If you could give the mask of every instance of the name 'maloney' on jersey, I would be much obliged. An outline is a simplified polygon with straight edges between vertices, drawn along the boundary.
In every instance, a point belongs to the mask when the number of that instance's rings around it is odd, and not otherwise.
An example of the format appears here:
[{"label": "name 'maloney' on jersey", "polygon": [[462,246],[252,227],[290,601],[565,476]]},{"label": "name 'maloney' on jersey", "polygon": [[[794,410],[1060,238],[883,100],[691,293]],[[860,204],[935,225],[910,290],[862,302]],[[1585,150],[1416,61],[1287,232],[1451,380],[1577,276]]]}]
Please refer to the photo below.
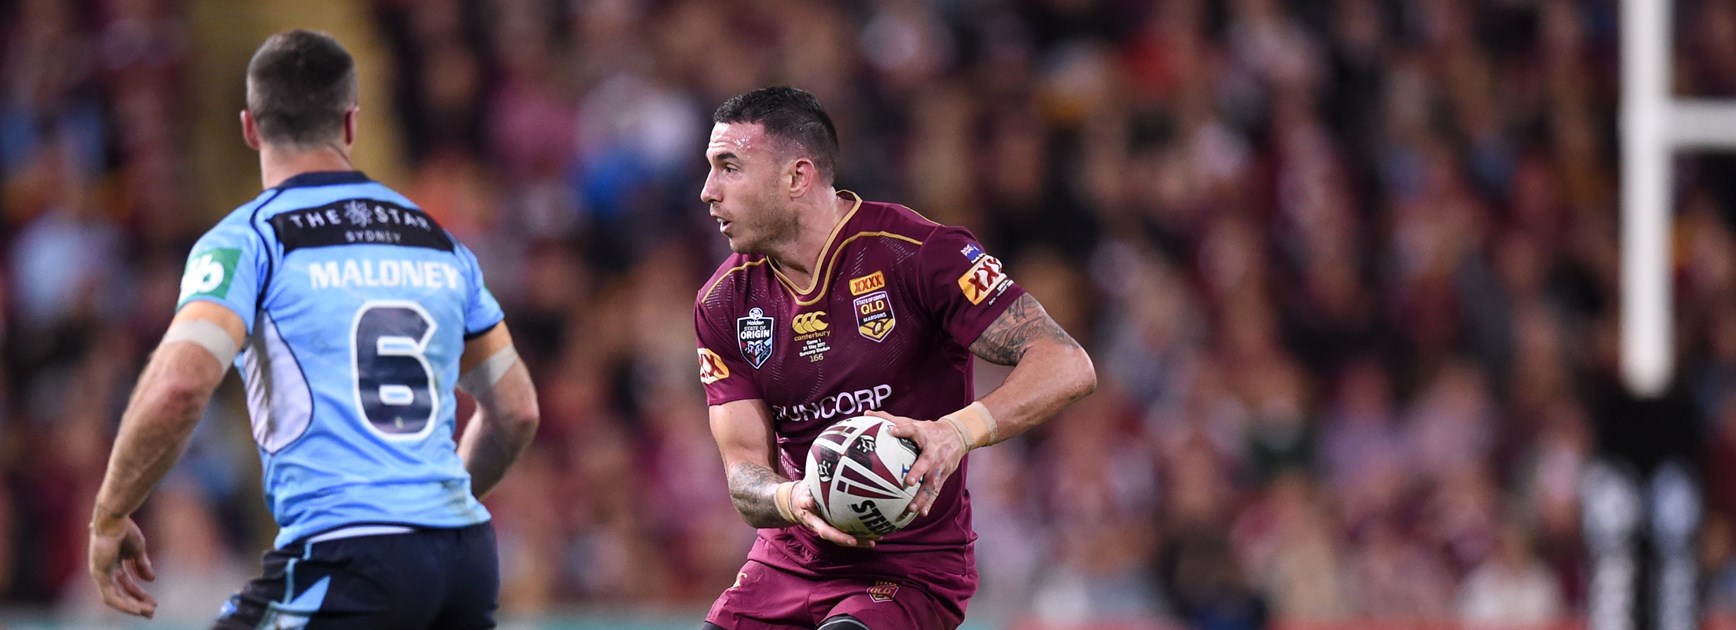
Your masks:
[{"label": "name 'maloney' on jersey", "polygon": [[201,299],[227,307],[241,317],[249,336],[235,363],[246,386],[253,433],[262,461],[267,502],[280,527],[277,547],[314,535],[357,525],[460,527],[488,521],[489,513],[471,494],[469,477],[454,449],[455,403],[453,390],[465,341],[491,329],[504,319],[499,305],[487,289],[474,255],[408,199],[357,172],[326,172],[297,175],[232,212],[198,241],[190,255],[177,306]]},{"label": "name 'maloney' on jersey", "polygon": [[[929,420],[968,406],[975,398],[969,347],[992,322],[1024,293],[966,229],[937,224],[900,205],[862,201],[846,191],[856,204],[828,238],[812,283],[804,288],[790,281],[761,255],[732,255],[697,295],[695,314],[701,380],[710,405],[762,398],[772,409],[783,475],[800,479],[808,450],[817,435],[837,421],[872,410]],[[748,558],[802,574],[826,576],[832,569],[925,582],[929,588],[968,598],[977,583],[973,557],[967,553],[973,538],[964,462],[948,480],[929,515],[882,539],[874,549],[852,549],[825,542],[804,528],[762,529]]]}]

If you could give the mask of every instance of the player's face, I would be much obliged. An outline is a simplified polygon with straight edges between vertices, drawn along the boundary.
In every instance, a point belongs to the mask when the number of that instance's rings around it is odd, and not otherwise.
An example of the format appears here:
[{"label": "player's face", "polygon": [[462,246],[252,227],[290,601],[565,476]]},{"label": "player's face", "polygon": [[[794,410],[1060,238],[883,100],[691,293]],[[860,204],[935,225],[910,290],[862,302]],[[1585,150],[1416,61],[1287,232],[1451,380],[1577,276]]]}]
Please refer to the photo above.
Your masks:
[{"label": "player's face", "polygon": [[786,165],[761,125],[756,123],[716,123],[705,154],[711,167],[700,196],[734,252],[766,254],[781,243],[793,240],[797,232],[794,212],[779,194],[779,183]]}]

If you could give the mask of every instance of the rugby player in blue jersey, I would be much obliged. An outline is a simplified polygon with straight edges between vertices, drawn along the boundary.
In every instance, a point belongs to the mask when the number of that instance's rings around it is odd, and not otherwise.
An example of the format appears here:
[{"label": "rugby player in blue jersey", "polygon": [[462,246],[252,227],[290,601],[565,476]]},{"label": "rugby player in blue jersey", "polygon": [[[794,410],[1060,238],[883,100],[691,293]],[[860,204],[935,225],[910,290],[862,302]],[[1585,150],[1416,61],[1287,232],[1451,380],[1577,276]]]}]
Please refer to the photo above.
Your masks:
[{"label": "rugby player in blue jersey", "polygon": [[[358,114],[355,65],[347,50],[326,34],[297,30],[271,36],[248,64],[246,109],[240,114],[245,141],[259,152],[264,193],[230,213],[198,241],[191,252],[176,315],[141,376],[123,418],[91,521],[89,567],[107,606],[149,618],[157,605],[139,582],[155,579],[143,534],[131,517],[178,458],[211,395],[233,364],[243,378],[268,504],[281,530],[262,570],[223,606],[214,627],[427,628],[492,628],[499,599],[498,557],[489,513],[480,502],[533,437],[539,417],[534,389],[473,254],[413,202],[355,170],[350,161]],[[476,397],[477,411],[455,443],[455,386]]]}]

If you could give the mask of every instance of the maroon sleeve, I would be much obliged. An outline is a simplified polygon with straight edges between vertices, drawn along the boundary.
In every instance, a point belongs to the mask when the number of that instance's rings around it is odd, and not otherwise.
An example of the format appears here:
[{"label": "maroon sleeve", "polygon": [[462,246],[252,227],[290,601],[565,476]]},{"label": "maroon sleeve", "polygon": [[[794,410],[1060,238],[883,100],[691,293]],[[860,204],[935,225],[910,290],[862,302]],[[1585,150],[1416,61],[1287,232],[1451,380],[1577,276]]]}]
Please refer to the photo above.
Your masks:
[{"label": "maroon sleeve", "polygon": [[1025,292],[1007,276],[1000,261],[985,251],[978,240],[965,228],[943,225],[934,231],[923,244],[917,256],[918,279],[922,283],[918,290],[927,308],[944,330],[961,345],[968,348],[990,324]]},{"label": "maroon sleeve", "polygon": [[704,387],[708,405],[717,405],[738,400],[763,398],[751,376],[752,372],[740,355],[737,342],[725,332],[715,316],[710,315],[702,303],[695,306],[695,322],[700,379]]}]

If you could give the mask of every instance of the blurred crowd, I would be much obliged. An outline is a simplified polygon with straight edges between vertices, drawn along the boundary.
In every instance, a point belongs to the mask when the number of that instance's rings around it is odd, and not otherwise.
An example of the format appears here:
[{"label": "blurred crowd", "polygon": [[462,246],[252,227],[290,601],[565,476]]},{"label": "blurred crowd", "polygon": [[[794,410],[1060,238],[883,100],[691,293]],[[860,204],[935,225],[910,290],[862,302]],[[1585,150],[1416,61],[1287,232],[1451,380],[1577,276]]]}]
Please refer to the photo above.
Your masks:
[{"label": "blurred crowd", "polygon": [[[731,94],[783,82],[817,93],[840,127],[840,186],[970,228],[1096,357],[1101,389],[1029,435],[970,456],[982,587],[971,612],[1005,620],[1161,619],[1219,629],[1275,622],[1555,623],[1582,610],[1587,563],[1580,530],[1579,479],[1610,419],[1617,361],[1616,0],[854,0],[843,2],[656,0],[375,0],[372,30],[388,55],[392,115],[408,177],[392,182],[476,250],[541,390],[543,429],[521,464],[490,502],[501,535],[505,608],[522,614],[580,606],[701,607],[731,582],[753,533],[731,508],[693,364],[692,296],[726,251],[698,197],[710,110]],[[130,383],[170,317],[186,248],[228,208],[187,207],[199,179],[182,150],[191,41],[177,0],[27,0],[4,9],[0,150],[0,603],[85,607],[84,523]],[[1708,607],[1736,609],[1736,166],[1721,158],[1678,159],[1674,237],[1680,399],[1704,456],[1709,512],[1698,554]],[[238,387],[231,384],[211,407],[187,458],[143,515],[168,592],[225,592],[249,576],[269,535]],[[1736,3],[1729,0],[1677,1],[1677,92],[1736,97]],[[983,392],[1004,372],[979,365]]]}]

